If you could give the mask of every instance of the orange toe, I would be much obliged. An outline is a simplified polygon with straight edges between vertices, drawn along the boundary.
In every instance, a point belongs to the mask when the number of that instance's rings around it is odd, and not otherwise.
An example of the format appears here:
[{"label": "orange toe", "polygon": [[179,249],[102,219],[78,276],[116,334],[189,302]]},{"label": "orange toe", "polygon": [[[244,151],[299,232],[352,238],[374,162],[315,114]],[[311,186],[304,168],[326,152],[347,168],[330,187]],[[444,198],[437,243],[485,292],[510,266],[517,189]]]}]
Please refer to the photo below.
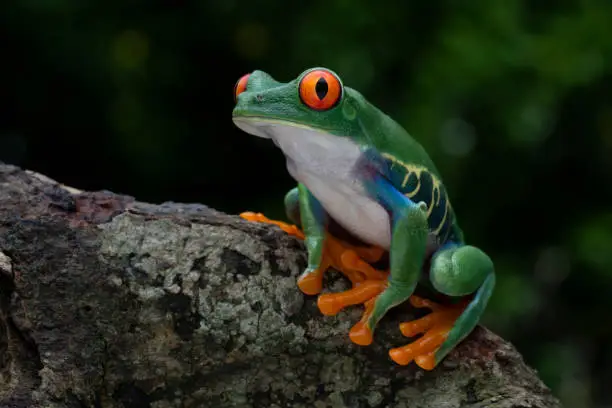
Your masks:
[{"label": "orange toe", "polygon": [[290,235],[294,236],[300,239],[304,239],[305,237],[303,233],[297,226],[293,225],[280,221],[272,220],[266,217],[262,213],[246,212],[240,213],[240,217],[248,221],[254,222],[258,222],[276,225],[277,226]]},{"label": "orange toe", "polygon": [[392,360],[396,363],[400,365],[408,365],[414,358],[412,354],[412,353],[406,351],[401,347],[397,347],[399,348],[394,348],[390,350],[389,351],[389,355]]},{"label": "orange toe", "polygon": [[425,356],[435,351],[442,343],[446,337],[447,331],[434,333],[429,332],[418,340],[410,344],[400,347],[392,349],[389,352],[390,357],[398,364],[405,365],[420,356]]},{"label": "orange toe", "polygon": [[366,277],[362,274],[357,271],[341,266],[339,267],[334,266],[334,270],[336,270],[344,275],[351,283],[353,287],[354,287],[363,282],[366,280]]},{"label": "orange toe", "polygon": [[418,319],[413,321],[405,322],[401,323],[399,327],[402,334],[406,337],[413,337],[428,330],[433,327],[438,319],[435,314],[431,314]]},{"label": "orange toe", "polygon": [[366,346],[370,345],[373,341],[373,334],[369,322],[371,316],[375,306],[376,299],[380,293],[379,291],[375,296],[364,302],[365,309],[361,318],[351,329],[349,333],[349,337],[353,343],[362,346]]},{"label": "orange toe", "polygon": [[339,313],[345,306],[339,298],[334,294],[325,294],[319,296],[317,300],[317,305],[320,311],[324,315],[329,316],[333,316]]},{"label": "orange toe", "polygon": [[427,354],[433,352],[443,343],[447,336],[449,329],[445,327],[442,327],[438,329],[434,328],[429,331],[422,337],[411,345],[412,346],[412,350],[415,356]]},{"label": "orange toe", "polygon": [[364,281],[352,289],[343,292],[320,295],[318,301],[319,308],[322,313],[328,315],[334,315],[340,312],[345,306],[356,305],[365,303],[380,294],[385,288],[387,284],[387,281]]},{"label": "orange toe", "polygon": [[345,270],[356,271],[363,275],[366,280],[382,280],[387,278],[385,273],[374,268],[369,264],[361,258],[355,250],[345,250],[340,256],[341,269]]},{"label": "orange toe", "polygon": [[262,215],[264,214],[247,211],[246,212],[242,212],[239,216],[247,220],[252,221],[259,221],[260,218],[264,216]]},{"label": "orange toe", "polygon": [[356,323],[350,331],[349,336],[352,342],[358,345],[362,346],[366,346],[370,345],[373,341],[373,336],[371,331],[367,324],[362,321]]},{"label": "orange toe", "polygon": [[428,308],[433,311],[436,311],[441,309],[442,307],[438,304],[428,299],[423,298],[415,295],[412,295],[409,300],[411,305],[416,308]]},{"label": "orange toe", "polygon": [[305,273],[299,278],[297,283],[299,288],[304,294],[311,295],[315,295],[320,293],[322,289],[323,274],[323,270],[320,268],[314,271]]},{"label": "orange toe", "polygon": [[423,355],[416,356],[414,360],[417,365],[421,368],[425,370],[430,371],[434,369],[436,364],[435,361],[435,354],[436,353],[433,352]]}]

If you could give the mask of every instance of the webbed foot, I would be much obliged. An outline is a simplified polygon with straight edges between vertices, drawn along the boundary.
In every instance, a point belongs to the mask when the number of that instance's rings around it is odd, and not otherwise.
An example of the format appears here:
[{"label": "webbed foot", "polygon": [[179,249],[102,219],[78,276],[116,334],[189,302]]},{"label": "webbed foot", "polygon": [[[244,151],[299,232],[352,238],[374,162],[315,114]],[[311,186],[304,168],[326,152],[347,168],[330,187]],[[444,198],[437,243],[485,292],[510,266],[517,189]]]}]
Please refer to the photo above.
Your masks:
[{"label": "webbed foot", "polygon": [[408,322],[400,323],[400,330],[405,337],[413,337],[419,334],[424,334],[419,339],[407,345],[389,350],[389,354],[392,360],[401,365],[406,365],[413,361],[421,368],[427,370],[431,370],[437,365],[436,353],[448,337],[456,322],[468,305],[469,301],[462,301],[456,304],[447,306],[440,305],[429,300],[412,295],[409,302],[416,308],[429,308],[432,312],[424,317]]},{"label": "webbed foot", "polygon": [[366,281],[373,280],[381,280],[386,279],[386,273],[376,269],[369,264],[378,261],[384,253],[382,249],[375,247],[361,247],[355,246],[336,238],[328,233],[325,238],[322,256],[319,267],[314,271],[306,271],[298,280],[298,285],[303,292],[307,294],[316,294],[320,293],[322,286],[323,275],[325,271],[331,268],[341,273],[351,281],[353,288]]}]

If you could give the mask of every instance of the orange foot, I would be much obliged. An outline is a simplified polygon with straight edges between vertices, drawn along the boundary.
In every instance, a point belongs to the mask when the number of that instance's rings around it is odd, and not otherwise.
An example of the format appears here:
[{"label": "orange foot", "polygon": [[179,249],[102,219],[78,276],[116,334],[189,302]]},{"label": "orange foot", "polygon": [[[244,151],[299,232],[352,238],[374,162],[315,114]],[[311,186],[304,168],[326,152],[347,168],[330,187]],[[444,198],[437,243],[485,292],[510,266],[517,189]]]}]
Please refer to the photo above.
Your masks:
[{"label": "orange foot", "polygon": [[338,313],[347,306],[360,304],[364,304],[365,308],[361,318],[351,329],[349,333],[349,337],[353,343],[363,346],[370,345],[373,341],[373,333],[369,321],[374,311],[374,308],[377,297],[384,291],[388,284],[387,278],[382,279],[360,281],[354,288],[344,292],[327,294],[319,296],[318,303],[319,308],[324,315],[334,315]]},{"label": "orange foot", "polygon": [[304,239],[304,234],[297,226],[286,223],[281,221],[272,220],[265,217],[262,213],[246,212],[240,213],[240,217],[249,221],[255,222],[259,222],[277,225],[279,227],[290,235],[294,236],[300,239]]},{"label": "orange foot", "polygon": [[[385,252],[381,249],[376,247],[358,247],[350,244],[338,239],[327,233],[325,240],[321,261],[319,267],[314,271],[302,275],[298,281],[298,285],[302,292],[308,294],[312,295],[320,293],[322,288],[323,274],[330,268],[340,272],[350,280],[354,288],[363,283],[370,280],[382,280],[386,278],[386,273],[373,268],[368,262],[375,262],[379,260]],[[322,312],[326,314],[321,307],[321,297],[319,297],[319,307]]]},{"label": "orange foot", "polygon": [[[319,267],[315,270],[304,274],[298,279],[298,286],[303,293],[313,295],[320,293],[322,289],[323,274],[330,268],[339,271],[349,279],[354,287],[367,280],[382,280],[386,279],[387,274],[372,267],[369,263],[375,262],[381,259],[385,251],[378,247],[359,247],[340,240],[327,233]],[[297,226],[269,219],[260,213],[244,212],[239,215],[243,218],[250,221],[267,223],[276,225],[286,232],[300,239],[305,239],[304,234]]]},{"label": "orange foot", "polygon": [[414,360],[417,365],[423,369],[428,370],[432,370],[436,366],[435,354],[438,349],[446,339],[456,320],[461,314],[467,305],[467,301],[463,301],[457,304],[449,306],[443,306],[428,300],[413,295],[410,299],[412,306],[419,308],[425,307],[431,309],[432,313],[419,319],[412,321],[400,324],[400,330],[405,337],[413,337],[419,334],[424,334],[419,339],[407,345],[389,350],[389,355],[397,364],[406,365]]}]

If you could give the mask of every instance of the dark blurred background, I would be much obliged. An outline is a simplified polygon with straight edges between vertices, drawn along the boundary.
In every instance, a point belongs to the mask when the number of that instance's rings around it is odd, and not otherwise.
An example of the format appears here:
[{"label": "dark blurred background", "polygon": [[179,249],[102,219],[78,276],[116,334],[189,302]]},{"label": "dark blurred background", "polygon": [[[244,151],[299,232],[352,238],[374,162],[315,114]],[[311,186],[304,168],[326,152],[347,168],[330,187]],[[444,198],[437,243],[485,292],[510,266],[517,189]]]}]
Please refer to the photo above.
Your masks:
[{"label": "dark blurred background", "polygon": [[339,0],[301,2],[216,0],[132,1],[5,0],[0,3],[0,160],[41,172],[63,183],[87,190],[107,189],[153,202],[169,201],[200,202],[233,214],[246,209],[283,217],[282,196],[294,184],[285,170],[283,157],[273,144],[240,132],[231,122],[234,83],[241,75],[259,68],[286,82],[311,66],[327,66],[407,128],[429,151],[443,175],[468,240],[488,252],[497,264],[498,286],[483,323],[514,343],[568,407],[612,407],[612,320],[612,190],[612,3],[608,0],[516,1],[512,2],[435,0],[374,2]]}]

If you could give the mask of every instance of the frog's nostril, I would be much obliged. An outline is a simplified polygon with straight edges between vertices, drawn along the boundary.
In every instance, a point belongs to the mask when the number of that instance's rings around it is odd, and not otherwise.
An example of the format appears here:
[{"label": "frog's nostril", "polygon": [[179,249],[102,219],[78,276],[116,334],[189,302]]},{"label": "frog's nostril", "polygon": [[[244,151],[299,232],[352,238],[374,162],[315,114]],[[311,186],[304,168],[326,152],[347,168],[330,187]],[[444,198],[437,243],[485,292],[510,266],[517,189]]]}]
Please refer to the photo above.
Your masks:
[{"label": "frog's nostril", "polygon": [[256,97],[257,101],[261,102],[264,99],[262,94],[257,94]]}]

